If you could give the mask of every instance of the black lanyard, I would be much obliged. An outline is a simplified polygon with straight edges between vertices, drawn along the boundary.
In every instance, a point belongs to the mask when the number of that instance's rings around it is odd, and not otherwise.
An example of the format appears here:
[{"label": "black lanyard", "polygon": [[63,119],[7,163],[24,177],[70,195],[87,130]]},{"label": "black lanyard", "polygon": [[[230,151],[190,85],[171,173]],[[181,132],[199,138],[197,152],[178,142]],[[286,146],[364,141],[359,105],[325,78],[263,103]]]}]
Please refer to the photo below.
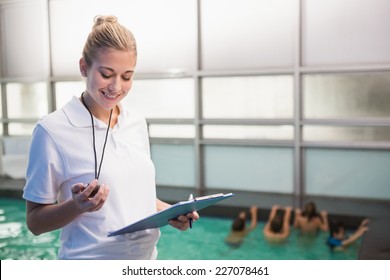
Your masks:
[{"label": "black lanyard", "polygon": [[111,109],[109,119],[106,133],[100,162],[99,167],[99,169],[97,169],[97,157],[95,135],[94,123],[93,116],[91,112],[85,102],[83,97],[84,91],[81,95],[81,99],[84,106],[85,106],[89,113],[91,118],[93,142],[93,146],[95,163],[95,179],[99,179],[100,173],[104,155],[106,145],[108,136],[108,134],[110,127],[111,119],[113,111],[113,109]]}]

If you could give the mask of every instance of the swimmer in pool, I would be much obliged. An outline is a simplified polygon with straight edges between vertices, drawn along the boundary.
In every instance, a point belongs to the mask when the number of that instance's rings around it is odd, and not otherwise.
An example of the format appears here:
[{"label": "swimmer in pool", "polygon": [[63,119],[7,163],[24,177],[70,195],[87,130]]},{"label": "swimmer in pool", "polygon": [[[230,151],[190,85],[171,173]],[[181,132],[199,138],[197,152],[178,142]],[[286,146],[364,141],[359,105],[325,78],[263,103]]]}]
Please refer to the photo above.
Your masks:
[{"label": "swimmer in pool", "polygon": [[257,212],[258,210],[256,206],[252,206],[250,209],[251,217],[251,223],[249,227],[246,227],[246,224],[247,214],[245,211],[241,211],[238,216],[234,221],[231,227],[231,230],[229,234],[225,239],[225,243],[234,247],[239,247],[242,243],[249,232],[251,232],[257,225]]},{"label": "swimmer in pool", "polygon": [[364,235],[365,232],[369,229],[367,225],[368,225],[369,220],[368,219],[364,219],[361,223],[357,230],[352,234],[348,236],[346,235],[345,231],[345,227],[343,223],[339,221],[333,224],[330,229],[330,235],[327,240],[327,245],[333,250],[343,250],[357,241],[360,237]]},{"label": "swimmer in pool", "polygon": [[300,208],[295,210],[294,225],[295,228],[300,230],[301,233],[306,234],[315,234],[321,231],[328,231],[329,229],[327,211],[321,211],[321,213],[318,213],[314,202],[310,202],[305,205],[305,206],[302,212]]},{"label": "swimmer in pool", "polygon": [[290,223],[291,211],[292,211],[291,207],[287,207],[284,209],[280,208],[278,205],[274,205],[271,210],[268,220],[265,225],[263,231],[264,236],[266,240],[272,243],[281,243],[285,241],[288,237],[290,233]]}]

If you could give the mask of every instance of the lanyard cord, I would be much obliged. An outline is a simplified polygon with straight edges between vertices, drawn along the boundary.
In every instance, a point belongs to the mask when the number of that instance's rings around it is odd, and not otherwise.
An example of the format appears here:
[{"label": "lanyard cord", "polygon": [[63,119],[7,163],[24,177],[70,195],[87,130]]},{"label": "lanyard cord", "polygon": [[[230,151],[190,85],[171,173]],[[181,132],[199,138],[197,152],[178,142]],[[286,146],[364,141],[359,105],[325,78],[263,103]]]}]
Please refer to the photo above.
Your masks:
[{"label": "lanyard cord", "polygon": [[111,119],[113,111],[113,109],[111,109],[109,119],[105,137],[101,158],[99,166],[99,169],[97,169],[97,157],[95,135],[94,123],[93,116],[91,112],[85,102],[83,97],[84,91],[81,96],[82,102],[84,106],[85,106],[89,113],[91,118],[92,129],[93,135],[93,145],[95,164],[95,179],[99,179],[100,173],[104,155],[106,145],[108,136],[108,134],[110,127]]}]

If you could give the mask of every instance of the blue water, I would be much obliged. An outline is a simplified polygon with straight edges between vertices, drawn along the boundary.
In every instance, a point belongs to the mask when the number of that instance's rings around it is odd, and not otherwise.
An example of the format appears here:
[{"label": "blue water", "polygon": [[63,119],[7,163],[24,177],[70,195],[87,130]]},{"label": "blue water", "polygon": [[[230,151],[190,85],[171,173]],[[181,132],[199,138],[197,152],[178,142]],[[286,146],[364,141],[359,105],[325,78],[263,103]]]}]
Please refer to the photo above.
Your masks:
[{"label": "blue water", "polygon": [[[342,252],[331,252],[325,244],[327,233],[322,233],[314,238],[300,236],[298,231],[293,229],[286,244],[275,245],[269,244],[262,236],[263,223],[258,224],[257,228],[248,235],[242,245],[236,249],[225,244],[224,240],[230,230],[231,220],[211,217],[203,217],[194,224],[193,228],[184,232],[179,231],[169,226],[161,228],[161,237],[157,247],[159,252],[158,259],[163,260],[264,260],[306,260],[357,259],[360,242]],[[32,235],[28,230],[25,224],[25,204],[23,200],[0,198],[0,260],[11,259],[56,259],[59,246],[59,230],[37,236]]]},{"label": "blue water", "polygon": [[25,223],[25,203],[23,200],[0,198],[0,260],[13,259],[33,260],[42,259],[56,259],[59,246],[59,231],[49,233],[38,236],[34,236],[29,232]]},{"label": "blue water", "polygon": [[225,244],[224,240],[230,229],[232,220],[217,218],[203,217],[195,223],[192,229],[185,232],[180,232],[170,227],[165,227],[161,229],[162,236],[158,245],[159,253],[159,259],[167,259],[222,260],[308,260],[357,259],[359,247],[358,243],[342,252],[331,252],[325,243],[328,233],[324,232],[317,236],[312,237],[304,236],[300,236],[299,232],[293,229],[286,243],[282,244],[269,244],[263,237],[262,231],[265,223],[260,223],[246,238],[241,247],[235,248]]}]

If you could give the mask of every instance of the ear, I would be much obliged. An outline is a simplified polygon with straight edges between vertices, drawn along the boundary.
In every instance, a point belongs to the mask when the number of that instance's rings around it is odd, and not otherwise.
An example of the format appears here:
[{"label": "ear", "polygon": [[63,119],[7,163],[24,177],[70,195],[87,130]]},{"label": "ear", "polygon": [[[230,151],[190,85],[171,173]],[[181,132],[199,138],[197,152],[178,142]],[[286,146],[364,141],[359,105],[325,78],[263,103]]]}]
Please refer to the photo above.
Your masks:
[{"label": "ear", "polygon": [[84,58],[80,58],[79,63],[80,72],[83,77],[87,77],[87,73],[88,67],[86,63]]}]

